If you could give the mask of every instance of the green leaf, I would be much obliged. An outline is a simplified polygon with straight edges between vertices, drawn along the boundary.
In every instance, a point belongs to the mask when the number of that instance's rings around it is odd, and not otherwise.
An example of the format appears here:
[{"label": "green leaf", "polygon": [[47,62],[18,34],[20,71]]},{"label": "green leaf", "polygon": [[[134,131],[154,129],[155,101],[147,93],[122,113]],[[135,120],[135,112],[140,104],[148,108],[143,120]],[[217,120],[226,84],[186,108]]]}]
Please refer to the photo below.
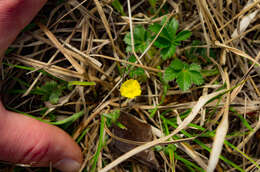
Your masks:
[{"label": "green leaf", "polygon": [[155,23],[149,26],[149,30],[153,32],[158,33],[162,26],[161,24]]},{"label": "green leaf", "polygon": [[169,35],[171,39],[174,39],[175,38],[179,23],[178,25],[178,21],[173,18],[173,20],[172,18],[167,26],[168,35]]},{"label": "green leaf", "polygon": [[58,85],[59,84],[55,81],[48,81],[50,82],[46,82],[41,88],[43,90],[49,93],[49,92],[53,92],[52,91],[57,89]]},{"label": "green leaf", "polygon": [[165,48],[169,47],[170,44],[171,46],[171,42],[167,39],[166,39],[163,37],[158,37],[156,41],[154,42],[154,46],[158,47],[159,48]]},{"label": "green leaf", "polygon": [[131,36],[130,32],[126,34],[124,38],[124,42],[128,45],[131,45]]},{"label": "green leaf", "polygon": [[[160,54],[161,55],[163,60],[166,60],[170,58],[175,54],[177,46],[181,45],[180,42],[180,41],[185,40],[191,36],[191,32],[189,31],[181,31],[177,36],[176,34],[179,26],[178,21],[173,18],[166,24],[166,25],[162,30],[160,34],[154,43],[154,46],[161,49]],[[165,18],[163,18],[161,24],[155,23],[149,27],[149,30],[153,32],[154,33],[153,37],[155,37],[155,35],[159,33],[159,32],[163,26],[163,25],[167,20],[166,16]]]},{"label": "green leaf", "polygon": [[[154,24],[149,27],[149,30],[155,33],[156,34],[158,34],[163,25],[163,24],[154,23]],[[169,37],[169,36],[168,32],[166,28],[164,28],[161,32],[159,37],[162,37],[166,39],[170,40]]]},{"label": "green leaf", "polygon": [[87,86],[93,86],[97,84],[94,82],[80,81],[70,81],[68,84],[69,87],[74,85]]},{"label": "green leaf", "polygon": [[131,45],[126,47],[126,52],[131,52],[132,50]]},{"label": "green leaf", "polygon": [[[139,25],[135,27],[133,33],[134,41],[135,51],[141,53],[147,48],[150,42],[151,35],[150,33],[146,31],[144,27],[140,25]],[[131,34],[129,33],[127,33],[124,38],[124,41],[127,45],[126,50],[127,52],[131,52],[132,51]]]},{"label": "green leaf", "polygon": [[131,55],[128,60],[130,62],[135,63],[137,61],[135,56],[133,55]]},{"label": "green leaf", "polygon": [[139,68],[134,69],[130,71],[129,75],[131,78],[135,78],[136,77],[145,75],[145,73],[144,69],[139,67]]},{"label": "green leaf", "polygon": [[119,0],[113,0],[111,4],[112,4],[113,8],[114,8],[119,12],[120,12],[121,15],[125,16],[126,15],[124,11],[123,7]]},{"label": "green leaf", "polygon": [[195,64],[188,65],[188,64],[178,59],[175,59],[170,63],[169,67],[165,69],[164,78],[165,81],[168,82],[175,79],[176,77],[176,81],[180,88],[180,89],[185,91],[185,90],[189,89],[192,84],[200,85],[204,83],[204,81],[203,77],[201,73],[201,68],[199,65]]},{"label": "green leaf", "polygon": [[165,69],[164,76],[163,77],[166,82],[168,82],[174,80],[177,76],[178,71],[173,70],[173,69],[169,67]]},{"label": "green leaf", "polygon": [[186,40],[190,37],[192,33],[190,31],[186,30],[182,31],[181,32],[177,34],[175,41],[176,42],[177,42],[181,41]]},{"label": "green leaf", "polygon": [[59,84],[55,81],[49,81],[44,84],[44,85],[40,87],[36,87],[35,92],[36,90],[37,94],[42,95],[42,100],[45,101],[49,101],[53,104],[57,104],[59,100],[59,98],[62,94],[62,91],[66,88],[68,88],[63,84],[59,83]]},{"label": "green leaf", "polygon": [[52,122],[45,121],[47,122],[45,123],[48,123],[54,125],[61,125],[71,122],[71,123],[75,121],[81,117],[83,114],[84,116],[84,111],[80,111],[80,112],[75,113],[71,116],[60,121]]},{"label": "green leaf", "polygon": [[192,83],[192,79],[190,74],[188,70],[182,70],[182,71],[178,73],[176,80],[176,81],[181,89],[181,90],[185,91],[189,89]]},{"label": "green leaf", "polygon": [[139,43],[143,41],[144,41],[145,35],[146,33],[144,32],[146,32],[143,26],[139,25],[137,25],[134,29],[134,34],[133,32],[134,37],[134,41],[137,43]]},{"label": "green leaf", "polygon": [[176,46],[175,45],[171,45],[171,46],[164,48],[161,50],[161,53],[163,60],[167,60],[169,58],[173,56],[176,51]]},{"label": "green leaf", "polygon": [[167,17],[165,16],[164,16],[161,21],[161,25],[164,25],[167,21]]},{"label": "green leaf", "polygon": [[201,69],[200,65],[193,63],[192,63],[189,68],[190,71],[195,71],[200,72],[201,70]]},{"label": "green leaf", "polygon": [[201,74],[202,73],[200,73],[196,71],[190,71],[191,79],[192,77],[192,82],[197,85],[200,85],[204,83],[204,80]]},{"label": "green leaf", "polygon": [[184,63],[180,60],[176,58],[176,59],[173,60],[170,65],[171,68],[178,71],[182,70],[184,67]]}]

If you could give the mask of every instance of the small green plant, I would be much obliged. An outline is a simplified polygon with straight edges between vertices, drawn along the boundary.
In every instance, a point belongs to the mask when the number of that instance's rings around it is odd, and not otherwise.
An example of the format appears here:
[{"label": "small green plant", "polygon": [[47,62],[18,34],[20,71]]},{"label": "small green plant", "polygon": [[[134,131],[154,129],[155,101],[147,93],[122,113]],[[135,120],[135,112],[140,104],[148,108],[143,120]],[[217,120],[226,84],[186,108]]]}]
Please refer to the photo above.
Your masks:
[{"label": "small green plant", "polygon": [[[182,31],[178,33],[177,32],[179,23],[173,18],[166,25],[162,30],[159,36],[154,43],[154,46],[161,49],[160,54],[161,55],[163,60],[166,60],[172,57],[176,51],[177,46],[179,46],[181,41],[183,41],[187,39],[191,36],[191,32],[187,30]],[[136,26],[133,32],[135,51],[138,53],[143,53],[144,51],[148,46],[153,38],[155,38],[155,35],[159,33],[160,30],[163,26],[166,21],[165,17],[162,22],[159,24],[160,23],[155,23],[150,26],[148,31],[143,26],[139,25]],[[132,52],[131,34],[127,33],[125,36],[124,41],[127,45],[126,50],[128,52]]]},{"label": "small green plant", "polygon": [[[178,26],[178,21],[173,18],[166,24],[166,25],[162,30],[159,36],[154,43],[154,46],[161,49],[160,53],[162,57],[163,60],[166,60],[170,58],[174,55],[176,51],[176,47],[180,45],[180,42],[185,40],[189,38],[191,36],[191,32],[187,30],[182,31],[177,34]],[[149,27],[149,31],[150,30],[156,34],[159,33],[160,30],[163,26],[166,21],[166,18],[164,18],[164,20],[160,23],[162,24],[156,23],[155,23]]]},{"label": "small green plant", "polygon": [[193,83],[197,85],[200,85],[204,83],[204,80],[201,74],[201,67],[197,64],[190,64],[190,65],[178,59],[174,59],[169,66],[165,70],[164,76],[164,80],[167,82],[171,81],[175,79],[180,88],[184,91],[190,88],[190,87]]},{"label": "small green plant", "polygon": [[[175,80],[181,89],[182,90],[186,90],[190,88],[192,84],[201,85],[204,81],[201,72],[201,67],[194,63],[190,64],[190,65],[178,59],[176,59],[171,62],[170,66],[166,68],[163,78],[166,84],[170,81]],[[173,17],[164,27],[155,41],[153,46],[160,49],[160,55],[164,61],[173,57],[176,51],[177,46],[181,45],[181,41],[188,39],[191,35],[191,31],[185,30],[178,32],[177,33],[179,24]],[[134,40],[135,52],[139,53],[143,53],[150,43],[155,37],[159,32],[167,20],[164,18],[161,23],[155,23],[149,26],[148,30],[143,27],[144,26],[139,25],[134,28],[133,35]],[[128,65],[127,71],[130,70],[129,74],[131,78],[137,78],[141,76],[145,76],[144,70],[141,68],[129,69],[130,67]],[[127,44],[126,51],[128,52],[132,52],[131,34],[127,33],[123,41]],[[129,61],[133,62],[137,61],[134,56],[130,57]],[[194,53],[193,50],[190,54]]]},{"label": "small green plant", "polygon": [[[143,26],[139,25],[137,25],[134,29],[133,34],[134,40],[135,52],[140,53],[144,52],[144,51],[148,46],[150,42],[151,34],[150,32],[147,32]],[[126,49],[127,52],[132,52],[131,34],[129,33],[127,33],[124,38],[124,42],[125,42],[127,46]]]},{"label": "small green plant", "polygon": [[62,94],[62,91],[67,87],[61,84],[59,84],[55,81],[48,81],[50,82],[46,82],[43,86],[39,87],[36,88],[36,91],[41,95],[42,95],[43,102],[44,101],[49,101],[53,104],[57,104],[59,100],[59,98]]}]

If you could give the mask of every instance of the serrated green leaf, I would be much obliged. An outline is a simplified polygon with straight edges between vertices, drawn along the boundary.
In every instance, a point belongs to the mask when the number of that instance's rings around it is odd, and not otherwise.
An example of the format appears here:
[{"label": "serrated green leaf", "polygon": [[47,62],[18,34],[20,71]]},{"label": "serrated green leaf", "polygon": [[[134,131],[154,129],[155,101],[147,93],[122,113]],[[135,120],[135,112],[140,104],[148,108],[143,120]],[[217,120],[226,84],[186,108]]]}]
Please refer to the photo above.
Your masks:
[{"label": "serrated green leaf", "polygon": [[178,71],[182,70],[184,67],[184,63],[180,60],[176,58],[177,59],[175,59],[171,62],[170,67],[175,70]]},{"label": "serrated green leaf", "polygon": [[171,19],[167,26],[168,35],[169,35],[172,40],[175,38],[177,30],[178,30],[178,24],[179,26],[177,19],[176,21],[173,17],[173,19]]},{"label": "serrated green leaf", "polygon": [[176,51],[176,46],[172,45],[169,47],[163,48],[161,51],[161,53],[163,60],[167,60],[167,59],[172,57]]},{"label": "serrated green leaf", "polygon": [[144,41],[145,36],[145,32],[146,32],[143,26],[139,25],[137,25],[134,29],[134,34],[133,32],[134,36],[134,39],[136,43],[140,43],[140,42]]},{"label": "serrated green leaf", "polygon": [[[146,49],[150,42],[150,40],[151,34],[145,30],[143,26],[139,25],[135,27],[134,30],[133,34],[134,40],[135,51],[141,53]],[[130,33],[127,33],[124,38],[124,41],[127,45],[126,50],[127,52],[131,52],[132,50],[131,36]]]},{"label": "serrated green leaf", "polygon": [[168,66],[165,70],[164,75],[163,77],[166,82],[172,81],[173,80],[177,77],[178,71],[176,71],[169,67]]},{"label": "serrated green leaf", "polygon": [[192,64],[190,65],[186,63],[181,60],[176,58],[177,59],[172,60],[168,68],[165,69],[164,78],[165,81],[168,82],[175,79],[176,77],[176,81],[180,88],[180,89],[184,91],[189,89],[193,83],[197,85],[200,85],[204,83],[204,80],[202,75],[200,71],[201,71],[201,67],[200,66],[196,64]]},{"label": "serrated green leaf", "polygon": [[154,42],[154,46],[158,47],[159,48],[165,48],[170,47],[168,46],[172,43],[170,41],[162,37],[158,37],[156,41]]},{"label": "serrated green leaf", "polygon": [[190,71],[191,79],[192,77],[192,82],[197,85],[200,85],[204,83],[204,80],[200,72],[194,71]]},{"label": "serrated green leaf", "polygon": [[157,24],[159,23],[155,23],[149,26],[149,30],[153,32],[158,33],[162,26],[163,25]]},{"label": "serrated green leaf", "polygon": [[192,33],[190,31],[186,30],[183,30],[185,31],[180,31],[182,32],[178,33],[175,39],[175,42],[177,42],[181,41],[186,40],[190,37]]},{"label": "serrated green leaf", "polygon": [[[176,47],[180,45],[180,41],[187,39],[189,36],[190,38],[191,32],[189,31],[183,31],[176,35],[176,33],[178,29],[178,21],[173,18],[166,24],[166,25],[162,30],[159,36],[156,41],[155,40],[154,46],[161,49],[160,53],[162,57],[163,60],[165,60],[173,56],[176,50]],[[167,20],[167,19],[165,16],[162,20],[161,24],[155,23],[149,27],[149,30],[155,33],[156,34],[159,32],[163,25]]]},{"label": "serrated green leaf", "polygon": [[[158,34],[163,25],[156,23],[155,23],[149,27],[149,30],[155,33],[156,34]],[[170,41],[168,32],[166,28],[164,28],[161,32],[159,37],[162,37],[169,40]]]},{"label": "serrated green leaf", "polygon": [[189,71],[187,70],[181,70],[183,71],[179,72],[176,78],[176,81],[179,86],[181,90],[185,91],[189,89],[192,83],[192,79]]},{"label": "serrated green leaf", "polygon": [[200,72],[201,70],[201,69],[200,65],[193,63],[192,63],[189,68],[190,71],[195,71]]}]

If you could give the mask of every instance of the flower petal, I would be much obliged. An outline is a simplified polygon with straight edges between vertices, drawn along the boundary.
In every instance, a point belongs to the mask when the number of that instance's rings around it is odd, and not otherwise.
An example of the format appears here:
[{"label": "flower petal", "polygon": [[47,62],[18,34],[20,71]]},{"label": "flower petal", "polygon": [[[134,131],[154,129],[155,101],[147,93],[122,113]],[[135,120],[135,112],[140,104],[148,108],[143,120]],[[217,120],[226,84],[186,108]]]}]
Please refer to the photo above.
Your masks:
[{"label": "flower petal", "polygon": [[138,81],[133,79],[131,79],[126,81],[121,85],[120,92],[123,97],[131,98],[131,99],[141,95],[141,89],[140,85]]}]

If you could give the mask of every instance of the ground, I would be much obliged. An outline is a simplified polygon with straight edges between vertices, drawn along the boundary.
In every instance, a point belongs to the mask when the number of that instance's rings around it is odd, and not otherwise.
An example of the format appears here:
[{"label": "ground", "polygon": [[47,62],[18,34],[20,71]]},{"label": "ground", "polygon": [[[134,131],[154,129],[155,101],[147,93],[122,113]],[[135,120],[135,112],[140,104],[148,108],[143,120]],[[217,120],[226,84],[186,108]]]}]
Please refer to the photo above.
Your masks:
[{"label": "ground", "polygon": [[[260,171],[260,158],[259,81],[260,36],[259,27],[259,15],[260,1],[208,1],[204,0],[188,1],[157,0],[141,1],[90,1],[76,0],[66,1],[48,2],[31,24],[27,26],[9,48],[3,62],[2,75],[5,95],[2,97],[8,109],[34,116],[57,125],[69,133],[81,147],[85,158],[83,166],[86,171],[106,171],[113,168],[114,171],[170,171],[254,171]],[[141,85],[141,94],[127,98],[120,94],[120,86],[131,78]],[[25,169],[2,164],[0,168],[20,170]],[[134,148],[137,155],[127,153],[129,147]],[[32,168],[33,171],[46,171],[44,168]],[[131,116],[120,117],[120,112]],[[135,126],[126,130],[127,126]],[[142,149],[147,152],[139,153]]]}]

